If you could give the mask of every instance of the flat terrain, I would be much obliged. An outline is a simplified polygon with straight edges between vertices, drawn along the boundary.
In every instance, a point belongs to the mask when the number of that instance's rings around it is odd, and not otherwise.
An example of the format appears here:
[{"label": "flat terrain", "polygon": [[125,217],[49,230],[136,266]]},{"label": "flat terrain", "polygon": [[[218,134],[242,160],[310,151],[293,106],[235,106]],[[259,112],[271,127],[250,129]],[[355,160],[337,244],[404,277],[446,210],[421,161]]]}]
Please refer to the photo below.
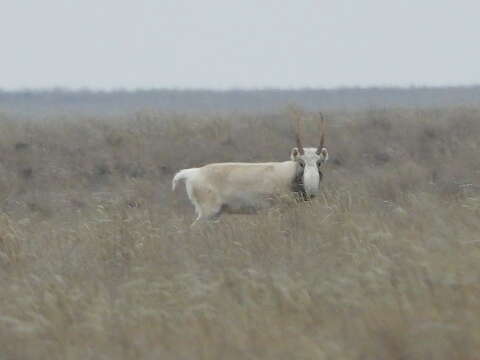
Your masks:
[{"label": "flat terrain", "polygon": [[[476,359],[480,348],[480,108],[462,106],[445,108],[414,108],[326,111],[328,124],[327,145],[332,158],[325,171],[321,197],[312,202],[274,208],[257,216],[227,216],[212,224],[190,228],[194,215],[182,185],[172,194],[169,181],[177,170],[222,161],[279,161],[287,159],[294,140],[290,122],[282,108],[268,113],[242,114],[237,112],[203,115],[190,115],[152,110],[114,117],[73,114],[32,118],[0,113],[0,359],[334,359]],[[317,123],[306,118],[304,144],[318,144]]]}]

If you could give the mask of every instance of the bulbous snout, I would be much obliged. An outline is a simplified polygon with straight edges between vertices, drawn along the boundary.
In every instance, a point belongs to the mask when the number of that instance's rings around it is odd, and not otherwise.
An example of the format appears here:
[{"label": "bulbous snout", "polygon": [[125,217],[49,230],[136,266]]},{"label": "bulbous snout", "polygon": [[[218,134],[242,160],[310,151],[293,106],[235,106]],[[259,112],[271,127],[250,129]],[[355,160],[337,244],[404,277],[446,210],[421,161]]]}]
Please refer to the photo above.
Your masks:
[{"label": "bulbous snout", "polygon": [[318,194],[321,177],[320,173],[317,167],[315,166],[308,166],[304,168],[303,181],[304,187],[306,194],[310,197],[312,197]]}]

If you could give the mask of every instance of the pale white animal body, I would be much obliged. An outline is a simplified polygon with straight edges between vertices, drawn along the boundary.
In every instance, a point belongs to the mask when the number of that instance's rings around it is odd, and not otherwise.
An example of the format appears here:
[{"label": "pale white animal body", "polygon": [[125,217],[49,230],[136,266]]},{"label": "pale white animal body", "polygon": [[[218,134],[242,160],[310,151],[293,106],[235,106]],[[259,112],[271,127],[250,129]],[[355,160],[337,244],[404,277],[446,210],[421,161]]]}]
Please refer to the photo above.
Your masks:
[{"label": "pale white animal body", "polygon": [[200,220],[216,219],[221,213],[251,213],[271,206],[274,201],[280,197],[294,193],[301,195],[305,199],[309,199],[318,194],[321,180],[323,175],[320,168],[328,159],[328,153],[324,145],[324,130],[321,136],[320,145],[316,148],[303,148],[300,140],[299,129],[299,120],[297,117],[297,127],[296,131],[297,147],[292,148],[290,161],[278,162],[252,163],[219,163],[209,164],[199,168],[183,169],[176,174],[172,181],[172,190],[174,190],[179,180],[185,180],[186,188],[189,199],[194,205],[197,216],[195,223]]}]

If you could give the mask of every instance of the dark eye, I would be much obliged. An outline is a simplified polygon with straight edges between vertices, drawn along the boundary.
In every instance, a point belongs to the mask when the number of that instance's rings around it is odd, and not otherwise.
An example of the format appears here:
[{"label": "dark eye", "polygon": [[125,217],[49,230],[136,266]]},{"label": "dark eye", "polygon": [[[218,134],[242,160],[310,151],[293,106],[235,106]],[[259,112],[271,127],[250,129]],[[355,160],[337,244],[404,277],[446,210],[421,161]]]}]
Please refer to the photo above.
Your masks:
[{"label": "dark eye", "polygon": [[317,167],[321,167],[322,163],[322,161],[318,161],[317,163]]},{"label": "dark eye", "polygon": [[299,161],[299,163],[300,167],[304,168],[305,164],[303,161]]}]

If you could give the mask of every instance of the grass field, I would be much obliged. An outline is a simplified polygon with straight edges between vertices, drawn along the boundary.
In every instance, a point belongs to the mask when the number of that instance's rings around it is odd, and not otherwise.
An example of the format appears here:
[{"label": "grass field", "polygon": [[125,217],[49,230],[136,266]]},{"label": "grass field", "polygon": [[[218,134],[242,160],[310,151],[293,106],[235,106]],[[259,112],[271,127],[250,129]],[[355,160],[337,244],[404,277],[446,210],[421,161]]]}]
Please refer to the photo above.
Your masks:
[{"label": "grass field", "polygon": [[[253,115],[230,114],[199,116],[142,111],[135,115],[108,119],[74,115],[31,120],[0,116],[0,359],[361,359],[477,359],[480,349],[480,108],[461,107],[445,109],[404,109],[327,112],[328,129],[327,142],[331,160],[324,173],[322,195],[312,202],[274,208],[256,216],[224,216],[219,222],[190,228],[194,215],[183,186],[171,193],[171,177],[179,169],[224,161],[281,161],[287,159],[294,140],[288,117],[280,108],[277,113]],[[317,123],[305,121],[305,144],[317,145]]]}]

